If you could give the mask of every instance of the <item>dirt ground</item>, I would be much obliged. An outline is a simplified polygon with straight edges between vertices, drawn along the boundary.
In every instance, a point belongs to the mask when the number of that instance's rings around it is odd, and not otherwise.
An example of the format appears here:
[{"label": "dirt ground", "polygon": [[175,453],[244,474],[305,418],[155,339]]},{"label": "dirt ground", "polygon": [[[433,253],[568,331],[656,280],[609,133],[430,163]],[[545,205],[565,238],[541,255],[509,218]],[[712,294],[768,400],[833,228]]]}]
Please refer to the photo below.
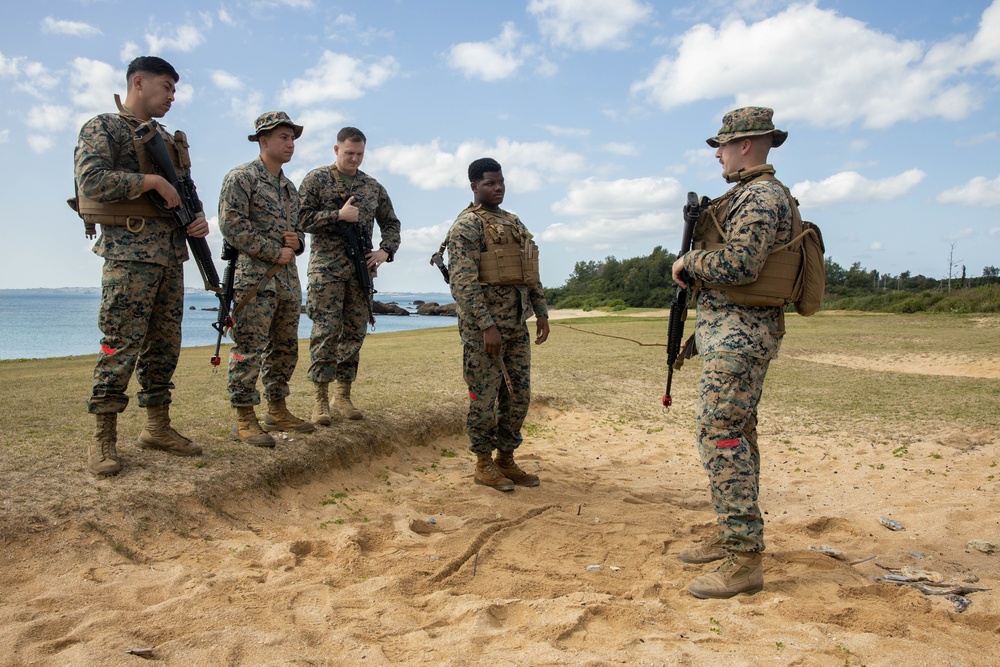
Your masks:
[{"label": "dirt ground", "polygon": [[[693,450],[690,414],[678,412],[645,424],[561,407],[539,396],[529,417],[519,461],[542,478],[541,487],[504,494],[472,484],[473,459],[458,435],[418,447],[395,441],[388,455],[361,456],[348,466],[278,490],[232,498],[213,510],[194,504],[176,507],[188,528],[118,537],[69,521],[43,533],[1,540],[0,663],[7,665],[570,665],[994,665],[1000,622],[1000,556],[968,546],[971,540],[998,541],[996,433],[959,431],[909,432],[906,459],[893,456],[878,434],[852,431],[812,434],[770,413],[762,415],[762,506],[766,518],[765,590],[728,601],[698,601],[685,591],[690,580],[712,566],[687,566],[675,558],[681,548],[712,535],[715,527],[704,476]],[[954,600],[874,579],[902,566],[927,572],[932,579],[987,590],[966,593],[971,605],[959,614]],[[108,509],[121,525],[129,524],[128,508]],[[879,515],[899,521],[904,530],[893,531],[878,522]],[[826,546],[843,552],[840,560],[815,549]]]}]

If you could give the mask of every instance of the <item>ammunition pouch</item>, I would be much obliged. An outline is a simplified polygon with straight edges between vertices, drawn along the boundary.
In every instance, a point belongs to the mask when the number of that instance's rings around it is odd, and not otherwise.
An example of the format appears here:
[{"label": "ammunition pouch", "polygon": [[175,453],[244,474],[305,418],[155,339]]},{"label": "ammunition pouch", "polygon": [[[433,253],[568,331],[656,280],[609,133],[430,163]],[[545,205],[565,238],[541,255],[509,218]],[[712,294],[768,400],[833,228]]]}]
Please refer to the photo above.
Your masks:
[{"label": "ammunition pouch", "polygon": [[525,285],[532,287],[538,285],[540,281],[537,245],[528,231],[516,225],[504,215],[495,215],[480,208],[472,211],[482,221],[486,246],[486,250],[480,253],[479,273],[479,283],[486,285]]}]

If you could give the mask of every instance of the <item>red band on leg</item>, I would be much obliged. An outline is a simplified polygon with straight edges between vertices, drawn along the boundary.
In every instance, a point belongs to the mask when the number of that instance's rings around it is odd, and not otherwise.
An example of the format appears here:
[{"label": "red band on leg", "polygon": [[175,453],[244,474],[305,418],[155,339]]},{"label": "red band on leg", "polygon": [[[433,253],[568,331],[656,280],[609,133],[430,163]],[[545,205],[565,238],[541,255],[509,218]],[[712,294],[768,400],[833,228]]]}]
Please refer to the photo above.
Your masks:
[{"label": "red band on leg", "polygon": [[738,446],[739,442],[738,438],[730,438],[732,439],[720,440],[717,441],[717,448],[723,449],[724,448],[734,448]]}]

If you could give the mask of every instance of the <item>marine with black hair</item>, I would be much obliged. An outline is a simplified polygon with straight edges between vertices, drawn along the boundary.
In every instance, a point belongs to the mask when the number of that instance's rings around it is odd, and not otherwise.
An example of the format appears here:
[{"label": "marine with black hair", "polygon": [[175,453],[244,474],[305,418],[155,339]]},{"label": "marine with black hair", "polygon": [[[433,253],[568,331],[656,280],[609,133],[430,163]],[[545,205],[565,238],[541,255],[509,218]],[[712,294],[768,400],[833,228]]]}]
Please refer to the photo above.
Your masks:
[{"label": "marine with black hair", "polygon": [[[117,416],[128,405],[127,386],[134,371],[139,385],[138,404],[146,410],[146,421],[137,446],[181,456],[199,455],[203,448],[177,432],[171,425],[169,410],[172,400],[172,378],[180,352],[184,289],[182,263],[189,258],[184,235],[203,239],[210,231],[199,200],[195,220],[184,229],[144,195],[155,191],[169,209],[181,205],[180,195],[167,179],[156,173],[143,148],[136,143],[136,129],[155,118],[162,118],[171,108],[179,75],[172,65],[157,56],[143,56],[130,61],[126,76],[127,86],[124,104],[115,96],[119,112],[100,114],[83,124],[74,154],[76,191],[75,207],[85,221],[88,237],[93,237],[99,224],[102,231],[92,251],[104,259],[99,325],[103,334],[87,410],[96,416],[95,438],[88,446],[87,470],[98,476],[116,475],[123,467],[117,451]],[[170,135],[159,122],[155,128],[166,144],[178,175],[191,176],[186,136],[180,131]]]},{"label": "marine with black hair", "polygon": [[501,165],[493,158],[481,158],[469,164],[468,173],[474,201],[459,214],[449,231],[446,243],[449,261],[450,287],[457,306],[460,336],[463,344],[463,370],[470,400],[466,426],[470,441],[469,449],[477,456],[475,483],[503,491],[512,491],[516,485],[531,487],[540,485],[539,476],[521,469],[514,460],[514,452],[522,443],[521,429],[530,404],[530,384],[531,342],[526,322],[533,315],[537,318],[535,344],[543,344],[549,336],[548,312],[538,273],[538,251],[530,233],[516,215],[500,208],[506,192]]}]

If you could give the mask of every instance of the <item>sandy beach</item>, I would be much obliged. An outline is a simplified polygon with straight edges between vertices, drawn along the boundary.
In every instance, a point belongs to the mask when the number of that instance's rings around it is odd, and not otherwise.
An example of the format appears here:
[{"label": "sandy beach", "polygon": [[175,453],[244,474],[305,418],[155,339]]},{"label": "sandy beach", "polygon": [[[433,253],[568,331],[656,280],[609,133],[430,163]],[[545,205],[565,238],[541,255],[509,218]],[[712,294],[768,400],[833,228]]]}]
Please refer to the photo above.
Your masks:
[{"label": "sandy beach", "polygon": [[[685,369],[681,392],[670,414],[646,410],[627,420],[611,394],[604,408],[553,396],[540,378],[518,461],[543,479],[540,487],[501,493],[472,484],[473,463],[459,425],[462,403],[450,404],[436,417],[450,425],[416,439],[402,432],[375,448],[353,448],[332,466],[256,492],[220,493],[208,505],[190,488],[171,488],[173,523],[142,522],[131,507],[110,504],[84,522],[68,516],[45,527],[2,535],[0,661],[7,665],[791,665],[993,665],[1000,629],[1000,555],[988,552],[999,536],[996,430],[932,416],[905,425],[837,418],[808,419],[765,398],[761,411],[762,503],[766,522],[765,589],[726,601],[696,600],[685,590],[689,581],[712,566],[685,565],[676,558],[678,550],[714,534],[714,516],[693,444],[692,389],[698,368]],[[848,363],[850,356],[820,351],[789,347],[783,364],[877,373],[890,369],[904,380],[932,372],[942,381],[978,378],[997,403],[998,356],[946,354],[922,364],[919,352]],[[364,424],[339,425],[277,448],[333,448],[344,434],[362,439]],[[98,503],[116,482],[81,476]],[[931,593],[959,590],[965,599],[923,592],[909,582],[882,583],[886,574],[915,579]],[[563,345],[589,345],[591,337],[554,328]],[[786,395],[779,366],[775,402]],[[878,517],[898,521],[902,530],[890,530]],[[650,378],[663,375],[650,361]]]}]

